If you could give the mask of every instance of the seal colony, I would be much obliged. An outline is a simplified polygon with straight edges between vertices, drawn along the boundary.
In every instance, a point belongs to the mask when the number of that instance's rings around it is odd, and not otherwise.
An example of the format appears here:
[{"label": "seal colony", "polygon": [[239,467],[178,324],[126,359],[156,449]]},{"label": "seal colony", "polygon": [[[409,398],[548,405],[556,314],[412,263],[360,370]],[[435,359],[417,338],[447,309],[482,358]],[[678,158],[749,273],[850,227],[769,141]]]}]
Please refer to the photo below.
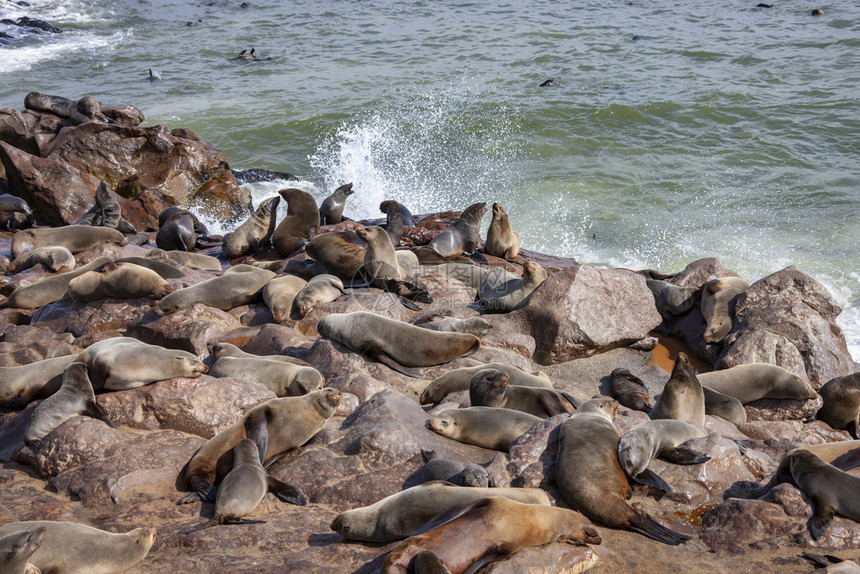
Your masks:
[{"label": "seal colony", "polygon": [[[531,563],[541,565],[556,540],[580,546],[563,554],[582,567],[626,550],[611,529],[627,530],[673,546],[698,537],[707,544],[750,518],[721,497],[739,482],[765,506],[805,493],[812,502],[806,538],[792,538],[794,545],[836,544],[834,532],[860,533],[856,503],[860,450],[848,440],[858,421],[856,372],[829,376],[816,339],[804,333],[800,360],[778,362],[792,350],[783,342],[778,354],[763,345],[745,358],[726,355],[747,333],[745,310],[762,289],[709,262],[677,274],[613,271],[594,300],[618,299],[623,305],[591,308],[591,294],[566,292],[571,282],[592,280],[599,270],[521,251],[513,214],[493,203],[494,220],[483,247],[480,231],[487,202],[474,203],[457,216],[413,216],[404,202],[382,201],[385,222],[349,220],[351,183],[337,189],[322,205],[305,190],[288,189],[248,210],[233,235],[214,237],[185,207],[149,207],[160,226],[138,233],[122,223],[124,199],[103,185],[86,201],[81,224],[46,229],[14,185],[0,203],[7,263],[0,356],[0,457],[31,468],[5,468],[0,502],[33,520],[0,519],[0,550],[49,571],[61,560],[72,571],[95,572],[88,560],[105,561],[105,572],[127,569],[148,555],[158,526],[167,543],[156,545],[152,566],[165,569],[186,552],[225,568],[218,546],[284,547],[288,568],[300,570],[320,558],[319,547],[346,572],[374,563],[385,572],[461,572],[531,552]],[[645,366],[649,332],[673,333],[678,322],[688,326],[669,377]],[[77,126],[101,120],[97,99],[69,100],[31,97],[37,113],[56,114]],[[630,307],[648,327],[600,347],[597,339],[621,323]],[[564,367],[538,365],[539,350],[553,345],[577,351]],[[695,508],[679,502],[703,481],[695,473],[706,473],[711,490]],[[115,534],[59,519],[93,520],[97,508]],[[833,450],[809,447],[815,458],[789,448],[810,441],[822,441]],[[403,540],[398,546],[343,545],[340,538],[374,543]],[[587,319],[571,327],[574,306],[588,308]],[[613,544],[609,556],[592,554],[586,545]],[[229,536],[207,526],[236,522]],[[276,208],[284,198],[288,215],[279,222]],[[606,397],[578,399],[610,392],[632,412]],[[45,478],[58,492],[31,487]],[[292,504],[266,503],[266,492]],[[701,522],[688,518],[708,506]],[[576,367],[594,359],[592,371]]]}]

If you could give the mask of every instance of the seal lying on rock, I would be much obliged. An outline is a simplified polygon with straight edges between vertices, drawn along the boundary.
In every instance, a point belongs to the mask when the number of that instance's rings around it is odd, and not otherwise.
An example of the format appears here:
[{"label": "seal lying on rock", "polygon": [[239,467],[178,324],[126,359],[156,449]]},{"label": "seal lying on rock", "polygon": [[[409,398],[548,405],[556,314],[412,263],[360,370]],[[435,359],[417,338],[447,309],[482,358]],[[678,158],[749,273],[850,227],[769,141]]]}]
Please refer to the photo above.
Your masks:
[{"label": "seal lying on rock", "polygon": [[74,225],[53,228],[28,229],[17,232],[12,239],[12,256],[16,259],[27,252],[40,247],[59,246],[66,247],[73,255],[102,243],[113,243],[119,245],[125,245],[129,242],[118,230],[109,228]]},{"label": "seal lying on rock", "polygon": [[276,276],[273,272],[244,265],[241,270],[236,265],[221,276],[205,280],[192,286],[177,290],[164,297],[158,304],[158,309],[167,314],[191,307],[198,303],[226,311],[242,305],[248,304],[258,296],[268,281]]},{"label": "seal lying on rock", "polygon": [[499,451],[507,451],[511,443],[537,423],[542,422],[542,418],[524,412],[501,408],[474,406],[469,408],[447,409],[433,416],[427,423],[430,430],[457,441]]},{"label": "seal lying on rock", "polygon": [[439,331],[470,333],[479,336],[483,336],[487,334],[492,327],[490,323],[481,317],[472,317],[468,319],[461,319],[453,317],[446,317],[438,315],[433,315],[423,322],[414,323],[419,327],[432,330]]},{"label": "seal lying on rock", "polygon": [[77,359],[76,354],[37,361],[26,365],[11,367],[0,367],[0,408],[22,409],[26,407],[29,402],[36,398],[45,398],[56,392],[61,386],[63,373],[66,367]]},{"label": "seal lying on rock", "polygon": [[128,262],[107,262],[101,266],[85,273],[71,280],[68,285],[68,293],[71,298],[77,301],[91,301],[106,298],[130,299],[142,297],[149,297],[155,299],[160,299],[172,291],[173,287],[156,272],[148,268]]},{"label": "seal lying on rock", "polygon": [[278,397],[293,396],[300,396],[322,388],[324,381],[322,374],[312,366],[302,366],[288,362],[272,360],[266,357],[221,357],[215,361],[210,371],[210,376],[233,378],[261,384],[273,391]]},{"label": "seal lying on rock", "polygon": [[495,312],[509,312],[525,304],[533,291],[545,281],[548,275],[545,269],[533,261],[527,261],[523,266],[523,274],[521,278],[515,278],[500,285],[492,287],[483,282],[478,290],[479,305],[485,310]]},{"label": "seal lying on rock", "polygon": [[660,479],[655,483],[645,481],[657,476],[646,468],[652,459],[660,457],[672,463],[689,465],[707,462],[711,457],[680,445],[693,438],[703,437],[708,434],[701,428],[683,421],[669,419],[648,421],[637,425],[620,437],[618,448],[618,461],[628,477],[636,479],[646,473],[645,479],[638,482],[650,484],[667,492],[672,490]]},{"label": "seal lying on rock", "polygon": [[739,277],[725,277],[707,282],[702,288],[701,311],[707,325],[704,335],[704,340],[709,343],[719,343],[730,333],[732,326],[732,318],[734,311],[732,303],[736,296],[746,291],[751,286],[749,282]]},{"label": "seal lying on rock", "polygon": [[817,419],[825,422],[835,429],[846,429],[856,438],[860,438],[860,372],[849,375],[832,379],[822,386],[819,392],[823,400],[823,404],[816,415]]},{"label": "seal lying on rock", "polygon": [[264,359],[284,362],[301,366],[312,367],[310,363],[297,358],[285,355],[257,355],[245,352],[236,346],[225,342],[221,342],[212,345],[210,348],[210,353],[212,357],[216,361],[224,357],[229,357],[251,359]]},{"label": "seal lying on rock", "polygon": [[308,284],[305,280],[299,277],[292,275],[284,275],[271,279],[265,286],[262,293],[263,299],[276,321],[280,323],[290,319],[294,304],[297,294]]},{"label": "seal lying on rock", "polygon": [[146,256],[154,259],[163,261],[169,259],[189,268],[194,269],[214,271],[221,271],[222,267],[219,260],[209,255],[172,250],[164,250],[157,248],[150,250]]},{"label": "seal lying on rock", "polygon": [[294,305],[298,312],[299,316],[304,317],[315,308],[320,305],[334,301],[345,294],[343,282],[336,276],[327,274],[323,274],[313,278],[302,287],[295,296]]},{"label": "seal lying on rock", "polygon": [[464,465],[453,461],[436,458],[436,453],[432,451],[422,450],[421,453],[425,463],[421,471],[421,482],[425,483],[437,480],[445,481],[460,486],[481,487],[485,488],[489,486],[489,477],[485,468],[478,464]]},{"label": "seal lying on rock", "polygon": [[610,375],[610,388],[611,396],[617,400],[625,407],[647,413],[651,411],[652,407],[650,394],[642,381],[628,370],[623,368],[617,368],[612,371]]},{"label": "seal lying on rock", "polygon": [[10,194],[2,194],[0,197],[0,227],[12,231],[35,226],[35,220],[29,206],[24,199],[18,197]]},{"label": "seal lying on rock", "polygon": [[52,273],[64,273],[74,269],[76,262],[73,254],[66,248],[61,246],[38,247],[16,258],[10,265],[8,269],[9,273],[16,273],[33,267],[40,264],[48,271]]},{"label": "seal lying on rock", "polygon": [[0,537],[0,572],[7,574],[41,574],[32,564],[28,564],[30,557],[44,541],[46,529],[42,527],[16,532]]},{"label": "seal lying on rock", "polygon": [[547,388],[552,388],[552,383],[544,373],[530,374],[515,366],[504,363],[488,363],[472,367],[466,367],[452,370],[438,377],[427,386],[422,393],[419,400],[420,404],[436,404],[440,402],[450,393],[469,390],[472,377],[477,373],[485,369],[495,369],[508,375],[510,385]]},{"label": "seal lying on rock", "polygon": [[9,297],[8,306],[14,308],[35,309],[58,300],[67,292],[69,283],[73,279],[111,261],[106,257],[99,257],[86,265],[65,273],[41,279],[35,283],[17,288]]},{"label": "seal lying on rock", "polygon": [[563,413],[572,413],[579,406],[579,402],[568,393],[546,388],[509,385],[510,377],[506,373],[493,369],[484,369],[476,373],[470,381],[470,401],[472,407],[483,406],[516,410],[534,415],[544,419]]},{"label": "seal lying on rock", "polygon": [[736,366],[726,369],[699,374],[698,379],[702,386],[707,387],[723,394],[737,399],[744,404],[763,398],[776,399],[784,399],[807,400],[815,399],[817,395],[807,381],[781,367],[765,363],[751,363]]}]

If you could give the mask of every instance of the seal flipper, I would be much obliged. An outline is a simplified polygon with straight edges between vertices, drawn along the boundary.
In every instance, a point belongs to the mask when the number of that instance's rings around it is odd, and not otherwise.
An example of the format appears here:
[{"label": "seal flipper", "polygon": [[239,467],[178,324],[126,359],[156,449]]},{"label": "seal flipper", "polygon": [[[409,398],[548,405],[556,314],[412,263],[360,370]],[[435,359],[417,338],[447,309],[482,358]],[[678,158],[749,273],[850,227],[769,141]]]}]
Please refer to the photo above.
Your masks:
[{"label": "seal flipper", "polygon": [[847,471],[860,465],[860,447],[859,447],[841,455],[829,463],[833,466],[842,471]]},{"label": "seal flipper", "polygon": [[198,501],[209,502],[215,502],[217,488],[205,478],[199,475],[192,475],[186,479],[186,483],[194,492],[184,496],[176,503],[179,505],[193,503]]},{"label": "seal flipper", "polygon": [[659,457],[667,461],[675,464],[684,465],[700,464],[711,460],[711,457],[705,454],[683,446],[680,446],[673,449],[666,449],[660,452]]},{"label": "seal flipper", "polygon": [[548,415],[550,417],[560,414],[569,413],[561,402],[545,395],[540,395],[538,399],[541,406]]},{"label": "seal flipper", "polygon": [[579,401],[567,392],[565,391],[560,391],[562,395],[563,396],[569,401],[574,408],[575,409],[579,408],[581,404]]},{"label": "seal flipper", "polygon": [[483,254],[476,250],[473,253],[469,254],[469,258],[476,262],[477,264],[487,266],[490,264]]},{"label": "seal flipper", "polygon": [[646,468],[634,477],[631,478],[638,483],[644,485],[660,490],[668,494],[672,492],[671,487],[658,475],[649,469]]},{"label": "seal flipper", "polygon": [[413,562],[413,567],[416,574],[451,574],[450,570],[443,564],[441,560],[433,551],[425,550],[416,555]]},{"label": "seal flipper", "polygon": [[368,350],[367,354],[376,361],[385,365],[394,370],[412,378],[421,378],[421,373],[415,369],[411,369],[400,364],[383,351],[378,349]]},{"label": "seal flipper", "polygon": [[834,508],[820,500],[813,500],[815,507],[815,513],[810,519],[808,523],[808,527],[810,534],[814,540],[818,540],[830,524],[834,516],[835,510]]},{"label": "seal flipper", "polygon": [[205,529],[219,524],[218,520],[213,518],[206,522],[200,524],[196,526],[181,530],[178,534],[188,534],[197,531]]},{"label": "seal flipper", "polygon": [[508,556],[507,554],[499,550],[493,550],[470,565],[469,568],[464,571],[463,574],[474,574],[481,570],[485,565],[502,560]]},{"label": "seal flipper", "polygon": [[645,514],[637,511],[633,511],[627,525],[630,530],[637,532],[660,542],[670,545],[678,545],[689,540],[690,537],[674,531],[658,523]]},{"label": "seal flipper", "polygon": [[246,420],[244,424],[246,438],[251,439],[258,447],[260,461],[261,465],[265,463],[265,455],[268,449],[268,428],[267,424],[268,418],[268,409],[261,409],[252,413]]},{"label": "seal flipper", "polygon": [[90,417],[101,421],[111,428],[117,428],[115,424],[106,416],[95,401],[88,401],[83,414]]},{"label": "seal flipper", "polygon": [[303,506],[307,504],[307,500],[303,493],[298,488],[278,480],[270,476],[267,476],[267,486],[269,491],[282,500],[299,506]]}]

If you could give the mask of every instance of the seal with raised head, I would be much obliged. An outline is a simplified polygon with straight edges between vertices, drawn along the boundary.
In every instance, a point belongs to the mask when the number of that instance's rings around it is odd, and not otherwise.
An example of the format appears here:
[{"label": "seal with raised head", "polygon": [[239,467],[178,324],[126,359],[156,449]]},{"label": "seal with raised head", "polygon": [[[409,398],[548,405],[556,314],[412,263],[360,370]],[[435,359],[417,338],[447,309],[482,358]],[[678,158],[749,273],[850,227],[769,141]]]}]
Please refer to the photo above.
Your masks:
[{"label": "seal with raised head", "polygon": [[192,354],[186,351],[147,344],[131,337],[114,337],[97,342],[86,348],[78,357],[79,361],[86,363],[94,390],[124,390],[136,388],[158,381],[179,377],[193,378],[208,372],[208,368]]},{"label": "seal with raised head", "polygon": [[[618,446],[618,461],[628,477],[635,479],[647,471],[651,476],[655,475],[646,468],[653,459],[659,457],[676,464],[692,465],[707,462],[711,457],[681,445],[688,440],[706,436],[707,432],[701,428],[686,422],[670,419],[647,421],[639,424],[621,436]],[[661,478],[659,488],[669,492]]]},{"label": "seal with raised head", "polygon": [[414,324],[418,326],[427,329],[437,331],[468,333],[478,336],[483,336],[487,334],[492,327],[492,324],[482,317],[472,317],[465,319],[443,316],[435,314],[422,321]]},{"label": "seal with raised head", "polygon": [[741,277],[724,277],[707,282],[702,288],[701,303],[701,311],[707,325],[703,338],[708,343],[719,343],[728,335],[732,328],[732,318],[734,314],[734,299],[749,288],[750,283]]},{"label": "seal with raised head", "polygon": [[300,317],[304,317],[318,306],[335,300],[345,294],[343,282],[338,277],[328,274],[322,274],[313,278],[296,293],[294,300],[294,306]]},{"label": "seal with raised head", "polygon": [[324,200],[319,209],[321,225],[334,225],[343,222],[343,212],[346,199],[354,192],[352,183],[348,183],[339,187],[329,196]]},{"label": "seal with raised head", "polygon": [[527,261],[523,266],[523,274],[521,278],[515,278],[500,285],[491,285],[483,282],[478,290],[479,305],[487,311],[500,312],[509,312],[526,304],[534,290],[542,284],[548,276],[546,270],[538,264],[532,261]]},{"label": "seal with raised head", "polygon": [[320,214],[315,200],[310,194],[298,189],[291,188],[278,191],[287,203],[287,216],[282,220],[273,233],[272,242],[277,253],[282,257],[288,257],[301,249],[316,232],[320,224]]},{"label": "seal with raised head", "polygon": [[437,480],[442,480],[459,486],[482,487],[489,487],[489,476],[485,467],[478,464],[464,465],[454,461],[436,458],[436,453],[432,451],[422,450],[421,453],[425,463],[421,470],[421,482],[425,483]]},{"label": "seal with raised head", "polygon": [[650,413],[650,419],[672,419],[679,420],[702,426],[705,422],[705,410],[704,395],[702,387],[686,354],[682,352],[676,358],[671,375]]},{"label": "seal with raised head", "polygon": [[503,208],[497,203],[493,203],[492,208],[492,220],[488,229],[484,250],[488,254],[506,259],[512,259],[516,258],[520,250],[520,238],[511,228],[507,214]]},{"label": "seal with raised head", "polygon": [[77,355],[69,355],[34,362],[26,365],[11,367],[0,367],[0,407],[14,409],[24,409],[32,399],[49,397],[60,388],[64,371],[66,367],[77,360]]},{"label": "seal with raised head", "polygon": [[[367,243],[364,260],[359,272],[365,279],[370,286],[390,290],[393,283],[406,280],[414,269],[401,268],[397,253],[386,231],[379,227],[366,227],[357,230],[356,234]],[[401,253],[413,255],[409,250]],[[417,268],[417,257],[414,262]]]},{"label": "seal with raised head", "polygon": [[16,288],[9,297],[8,306],[14,308],[35,309],[58,300],[67,292],[71,280],[110,261],[108,257],[100,257],[87,264],[71,271],[53,276],[46,277],[34,283]]},{"label": "seal with raised head", "polygon": [[433,416],[428,422],[428,428],[437,433],[457,441],[485,448],[507,452],[510,444],[533,426],[543,421],[541,417],[519,411],[493,407],[473,406],[471,407],[445,410]]},{"label": "seal with raised head", "polygon": [[485,369],[495,369],[508,375],[510,385],[533,387],[553,388],[552,384],[548,377],[543,373],[530,374],[515,366],[505,363],[488,363],[472,367],[465,367],[452,370],[438,377],[424,388],[419,400],[422,405],[439,403],[448,395],[454,392],[469,390],[472,377],[478,372]]},{"label": "seal with raised head", "polygon": [[285,355],[257,355],[246,352],[234,345],[225,342],[221,342],[212,345],[210,348],[210,353],[212,357],[216,361],[224,357],[228,357],[252,359],[263,359],[279,361],[301,366],[313,366],[306,362],[297,358]]},{"label": "seal with raised head", "polygon": [[302,278],[292,275],[284,275],[272,279],[263,287],[262,297],[276,321],[280,323],[290,319],[294,304],[297,294],[309,283]]},{"label": "seal with raised head", "polygon": [[430,241],[429,246],[445,258],[466,253],[474,253],[480,239],[480,230],[481,220],[486,212],[486,202],[471,204],[450,227],[437,235]]},{"label": "seal with raised head", "polygon": [[169,314],[179,310],[189,308],[195,304],[200,303],[226,311],[251,302],[258,298],[267,282],[275,277],[275,273],[267,270],[248,266],[244,266],[240,270],[237,265],[218,277],[214,277],[188,287],[174,291],[160,300],[157,307],[165,314]]},{"label": "seal with raised head", "polygon": [[610,375],[610,390],[611,396],[617,400],[622,405],[631,409],[649,413],[652,407],[651,401],[651,397],[644,383],[627,369],[621,368],[615,368]]},{"label": "seal with raised head", "polygon": [[215,502],[215,511],[212,519],[200,525],[180,532],[184,534],[204,529],[217,524],[236,524],[261,523],[266,521],[249,521],[241,518],[254,511],[269,491],[283,501],[302,506],[306,504],[306,498],[298,488],[282,482],[267,474],[261,463],[259,450],[255,442],[245,437],[239,441],[233,449],[233,468],[223,479],[217,491]]},{"label": "seal with raised head", "polygon": [[68,283],[68,293],[71,298],[77,301],[89,301],[107,298],[129,299],[143,297],[149,297],[155,299],[160,299],[172,291],[173,287],[156,272],[146,267],[126,262],[115,263],[108,262],[73,279]]},{"label": "seal with raised head", "polygon": [[32,564],[28,564],[30,557],[38,548],[44,540],[46,530],[43,526],[29,530],[25,530],[8,534],[0,538],[0,572],[7,574],[41,574]]},{"label": "seal with raised head", "polygon": [[456,505],[492,496],[504,497],[518,502],[549,507],[549,498],[542,490],[534,488],[483,488],[456,486],[443,481],[435,481],[409,488],[384,498],[371,505],[346,511],[337,516],[331,524],[331,528],[346,539],[373,542],[387,542],[407,538],[421,526],[436,516]]},{"label": "seal with raised head", "polygon": [[159,248],[165,250],[190,251],[196,247],[198,236],[194,229],[194,220],[192,216],[189,212],[179,211],[167,219],[160,226],[156,236],[156,243]]},{"label": "seal with raised head", "polygon": [[828,424],[834,429],[846,429],[856,438],[860,438],[860,397],[860,371],[849,375],[836,378],[829,381],[818,390],[823,400],[823,405],[816,414],[816,418]]},{"label": "seal with raised head", "polygon": [[765,363],[750,363],[698,375],[698,379],[702,386],[737,399],[744,404],[763,398],[778,399],[811,400],[817,397],[815,390],[802,378],[776,365]]},{"label": "seal with raised head", "polygon": [[412,215],[409,209],[405,206],[394,200],[386,200],[380,203],[380,211],[387,215],[394,212],[400,213],[402,220],[402,224],[405,226],[414,227],[415,223]]},{"label": "seal with raised head", "polygon": [[114,424],[107,418],[97,405],[92,384],[88,376],[86,364],[79,362],[74,362],[67,366],[64,370],[60,389],[40,403],[34,410],[25,430],[23,436],[24,443],[37,451],[42,447],[41,439],[63,423],[74,416],[86,416],[100,420],[110,427],[115,428]]},{"label": "seal with raised head", "polygon": [[573,413],[580,403],[568,393],[546,388],[509,385],[510,377],[506,373],[493,369],[485,369],[475,373],[470,382],[470,401],[472,407],[483,406],[515,410],[531,414],[544,419],[563,413]]},{"label": "seal with raised head", "polygon": [[222,267],[220,261],[216,258],[209,255],[172,250],[165,250],[158,248],[154,248],[147,253],[146,257],[161,261],[170,260],[189,268],[194,269],[213,271],[222,271]]},{"label": "seal with raised head", "polygon": [[263,201],[255,212],[233,232],[225,235],[222,244],[222,253],[228,259],[234,259],[256,251],[267,244],[270,240],[275,228],[277,220],[277,207],[280,202],[280,196],[274,196]]},{"label": "seal with raised head", "polygon": [[[500,497],[490,497],[455,506],[435,518],[392,550],[383,563],[381,574],[406,574],[410,565],[422,551],[432,553],[435,557],[434,563],[440,563],[451,574],[461,574],[467,571],[476,572],[489,564],[503,560],[523,548],[542,545],[557,541],[578,545],[602,543],[601,536],[593,524],[580,513],[569,509],[548,506],[525,504]],[[424,572],[416,567],[415,572]],[[422,560],[431,559],[425,555]]]},{"label": "seal with raised head", "polygon": [[384,228],[388,234],[392,244],[395,248],[400,245],[404,232],[403,217],[399,210],[391,210],[386,215],[386,221]]},{"label": "seal with raised head", "polygon": [[190,460],[185,471],[185,483],[194,492],[181,502],[192,502],[198,499],[211,502],[215,501],[216,485],[233,468],[233,447],[243,438],[251,439],[258,447],[262,464],[276,456],[301,446],[322,429],[334,414],[341,399],[341,393],[335,389],[327,388],[298,397],[288,397],[273,399],[248,411],[241,419],[209,440]]},{"label": "seal with raised head", "polygon": [[73,224],[80,225],[100,226],[114,228],[124,233],[136,233],[134,226],[123,217],[120,204],[109,188],[106,182],[102,180],[95,193],[95,204]]},{"label": "seal with raised head", "polygon": [[70,225],[53,228],[45,228],[27,229],[17,232],[12,238],[12,256],[16,259],[27,252],[40,247],[59,246],[66,247],[73,255],[102,243],[112,243],[125,246],[128,242],[121,232],[111,228],[76,225]]},{"label": "seal with raised head", "polygon": [[67,248],[60,246],[51,246],[47,247],[40,247],[27,252],[13,260],[8,269],[8,273],[16,273],[30,268],[36,265],[41,264],[43,268],[52,273],[63,273],[74,269],[76,262],[73,254]]},{"label": "seal with raised head", "polygon": [[2,194],[0,197],[0,227],[4,228],[10,231],[27,227],[35,227],[35,221],[29,206],[24,199],[10,194]]},{"label": "seal with raised head", "polygon": [[812,499],[815,509],[814,514],[808,524],[809,531],[813,539],[819,539],[831,522],[835,513],[860,523],[860,478],[851,475],[827,463],[808,450],[801,449],[789,455],[789,466],[792,478],[799,489]]},{"label": "seal with raised head", "polygon": [[368,312],[356,312],[345,314],[330,314],[317,323],[317,330],[322,336],[342,343],[355,352],[364,354],[407,376],[415,377],[419,374],[408,367],[425,367],[443,364],[456,358],[470,355],[480,347],[480,340],[473,335],[465,333],[446,333],[430,331],[416,326]]},{"label": "seal with raised head", "polygon": [[222,357],[216,360],[209,372],[210,376],[221,378],[234,378],[261,384],[269,389],[279,397],[304,395],[322,388],[324,381],[322,374],[316,369],[310,366],[302,366],[284,361],[272,360],[266,357]]},{"label": "seal with raised head", "polygon": [[593,521],[615,528],[633,530],[663,543],[677,545],[690,538],[658,524],[646,514],[632,507],[626,502],[629,486],[628,479],[618,460],[618,447],[620,436],[612,421],[618,407],[617,401],[607,398],[599,398],[587,401],[567,420],[560,426],[558,452],[556,459],[556,477],[559,490],[567,503]]}]

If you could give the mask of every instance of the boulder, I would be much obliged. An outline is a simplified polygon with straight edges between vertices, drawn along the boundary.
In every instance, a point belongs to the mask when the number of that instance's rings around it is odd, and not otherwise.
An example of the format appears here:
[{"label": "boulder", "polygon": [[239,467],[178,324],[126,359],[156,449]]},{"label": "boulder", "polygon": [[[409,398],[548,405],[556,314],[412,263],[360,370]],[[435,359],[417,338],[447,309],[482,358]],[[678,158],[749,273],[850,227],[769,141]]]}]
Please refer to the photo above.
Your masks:
[{"label": "boulder", "polygon": [[189,308],[180,310],[168,315],[161,315],[153,311],[145,315],[137,322],[129,326],[128,334],[144,342],[187,351],[199,356],[208,355],[208,346],[226,333],[242,326],[237,319],[225,311],[198,303]]}]

